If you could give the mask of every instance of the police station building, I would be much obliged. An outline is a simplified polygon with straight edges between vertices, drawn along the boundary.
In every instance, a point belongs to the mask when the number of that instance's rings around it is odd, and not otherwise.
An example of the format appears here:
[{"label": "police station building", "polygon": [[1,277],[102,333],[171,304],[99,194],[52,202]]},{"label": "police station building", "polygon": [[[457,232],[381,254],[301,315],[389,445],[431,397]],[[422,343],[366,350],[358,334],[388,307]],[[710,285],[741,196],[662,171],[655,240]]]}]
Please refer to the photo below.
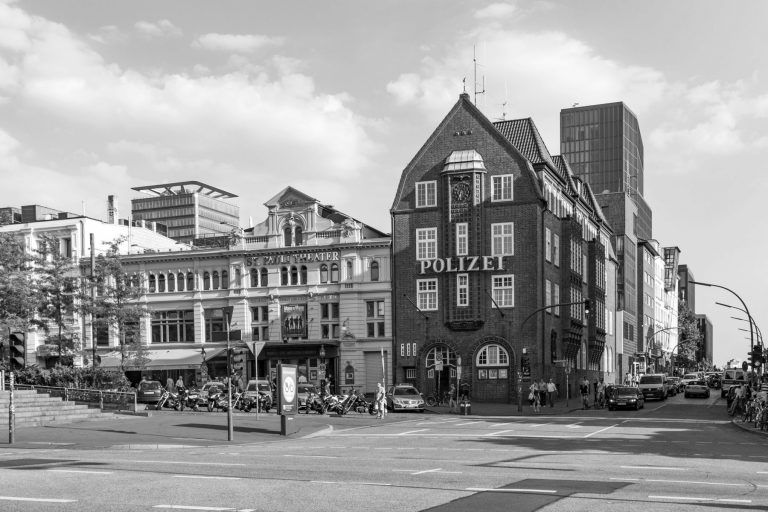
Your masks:
[{"label": "police station building", "polygon": [[467,385],[473,401],[511,402],[517,399],[518,386],[524,386],[526,395],[530,379],[554,378],[561,388],[586,374],[591,380],[614,370],[615,347],[609,334],[613,303],[605,298],[616,291],[607,289],[607,273],[616,270],[609,239],[612,233],[588,185],[573,175],[565,158],[550,155],[531,118],[491,123],[464,94],[403,171],[392,207],[393,296],[395,381],[413,383],[425,394],[446,391],[452,382]]}]

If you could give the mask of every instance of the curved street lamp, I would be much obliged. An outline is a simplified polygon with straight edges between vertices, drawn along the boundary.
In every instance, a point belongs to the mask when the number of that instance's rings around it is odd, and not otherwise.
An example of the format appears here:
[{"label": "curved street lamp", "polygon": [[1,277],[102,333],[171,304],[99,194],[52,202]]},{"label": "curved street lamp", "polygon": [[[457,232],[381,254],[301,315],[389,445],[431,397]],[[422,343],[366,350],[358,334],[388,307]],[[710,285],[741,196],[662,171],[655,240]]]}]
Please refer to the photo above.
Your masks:
[{"label": "curved street lamp", "polygon": [[[743,312],[744,311],[751,320],[752,316],[749,312],[748,308],[742,299],[737,293],[730,289],[726,287],[719,285],[697,281],[689,280],[688,282],[692,284],[697,285],[708,287],[713,287],[723,289],[733,294],[740,301],[744,308]],[[751,340],[750,350],[754,349],[754,336],[753,327],[754,319],[750,323],[750,342]]]}]

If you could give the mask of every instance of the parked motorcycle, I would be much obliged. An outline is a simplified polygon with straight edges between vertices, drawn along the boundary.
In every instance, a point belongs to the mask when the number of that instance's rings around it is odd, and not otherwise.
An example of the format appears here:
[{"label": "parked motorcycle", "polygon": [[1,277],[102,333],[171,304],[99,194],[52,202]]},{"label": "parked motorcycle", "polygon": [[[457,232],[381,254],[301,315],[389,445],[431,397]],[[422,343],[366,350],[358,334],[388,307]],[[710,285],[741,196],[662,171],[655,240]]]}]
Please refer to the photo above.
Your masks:
[{"label": "parked motorcycle", "polygon": [[335,395],[327,395],[324,400],[325,410],[330,413],[342,414],[342,404],[343,400],[341,396]]},{"label": "parked motorcycle", "polygon": [[213,412],[214,409],[227,411],[227,390],[223,388],[220,388],[209,396],[207,407],[209,412]]},{"label": "parked motorcycle", "polygon": [[257,399],[258,411],[261,412],[268,413],[271,408],[273,407],[273,403],[272,398],[270,394],[265,392],[259,391]]},{"label": "parked motorcycle", "polygon": [[341,405],[341,410],[340,414],[343,415],[350,411],[354,411],[363,414],[367,412],[372,415],[377,413],[376,412],[371,402],[370,404],[358,390],[353,389]]},{"label": "parked motorcycle", "polygon": [[179,408],[183,411],[185,407],[191,408],[195,412],[199,411],[198,403],[199,399],[199,394],[198,390],[194,389],[190,389],[188,390],[180,390],[178,399],[180,407]]},{"label": "parked motorcycle", "polygon": [[327,405],[323,399],[316,393],[310,392],[307,396],[305,410],[306,414],[310,414],[310,411],[314,411],[320,414],[325,414]]},{"label": "parked motorcycle", "polygon": [[161,410],[163,407],[172,408],[179,411],[180,405],[178,395],[167,390],[163,390],[163,391],[155,407],[157,410]]}]

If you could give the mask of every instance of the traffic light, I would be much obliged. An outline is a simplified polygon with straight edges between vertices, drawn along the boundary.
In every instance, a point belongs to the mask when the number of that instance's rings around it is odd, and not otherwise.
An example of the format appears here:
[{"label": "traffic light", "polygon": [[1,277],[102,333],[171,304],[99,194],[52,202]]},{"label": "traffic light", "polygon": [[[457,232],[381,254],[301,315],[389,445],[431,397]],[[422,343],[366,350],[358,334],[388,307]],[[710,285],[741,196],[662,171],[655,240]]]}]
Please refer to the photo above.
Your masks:
[{"label": "traffic light", "polygon": [[10,334],[9,341],[10,354],[9,357],[11,370],[18,370],[26,367],[26,334],[21,332],[15,332]]},{"label": "traffic light", "polygon": [[588,316],[590,312],[590,307],[591,303],[590,299],[586,299],[585,301],[584,299],[584,314]]},{"label": "traffic light", "polygon": [[241,373],[245,370],[246,353],[243,349],[237,348],[232,350],[233,354],[232,361],[232,373]]},{"label": "traffic light", "polygon": [[750,354],[750,358],[751,364],[753,368],[758,368],[762,365],[763,361],[763,351],[762,346],[756,345],[752,350]]}]

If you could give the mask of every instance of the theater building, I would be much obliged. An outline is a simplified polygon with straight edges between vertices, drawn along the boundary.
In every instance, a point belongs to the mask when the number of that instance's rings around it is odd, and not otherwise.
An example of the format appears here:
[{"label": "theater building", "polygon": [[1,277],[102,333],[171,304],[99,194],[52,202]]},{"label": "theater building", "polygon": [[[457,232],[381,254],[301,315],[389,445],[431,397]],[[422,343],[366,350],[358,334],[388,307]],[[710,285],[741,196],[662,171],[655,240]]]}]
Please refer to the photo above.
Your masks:
[{"label": "theater building", "polygon": [[392,208],[393,297],[395,381],[414,383],[423,393],[444,392],[453,381],[468,386],[473,401],[513,402],[523,388],[525,395],[531,379],[554,378],[562,391],[584,375],[592,380],[611,371],[615,346],[606,347],[607,317],[613,315],[614,301],[607,301],[607,270],[616,264],[610,245],[611,232],[589,186],[574,175],[565,157],[551,156],[531,118],[491,123],[464,93],[402,173]]},{"label": "theater building", "polygon": [[[265,203],[268,215],[264,221],[237,234],[197,240],[194,250],[181,252],[151,252],[124,256],[122,261],[127,274],[137,275],[147,290],[144,299],[151,313],[141,324],[142,337],[149,350],[149,360],[142,372],[156,378],[184,376],[188,382],[226,376],[226,341],[237,348],[236,365],[242,367],[242,380],[274,378],[278,363],[298,365],[299,380],[317,383],[330,376],[338,393],[353,388],[372,393],[383,374],[382,353],[386,372],[391,372],[391,325],[390,235],[383,233],[289,186]],[[245,347],[244,342],[264,343],[257,359]]]}]

